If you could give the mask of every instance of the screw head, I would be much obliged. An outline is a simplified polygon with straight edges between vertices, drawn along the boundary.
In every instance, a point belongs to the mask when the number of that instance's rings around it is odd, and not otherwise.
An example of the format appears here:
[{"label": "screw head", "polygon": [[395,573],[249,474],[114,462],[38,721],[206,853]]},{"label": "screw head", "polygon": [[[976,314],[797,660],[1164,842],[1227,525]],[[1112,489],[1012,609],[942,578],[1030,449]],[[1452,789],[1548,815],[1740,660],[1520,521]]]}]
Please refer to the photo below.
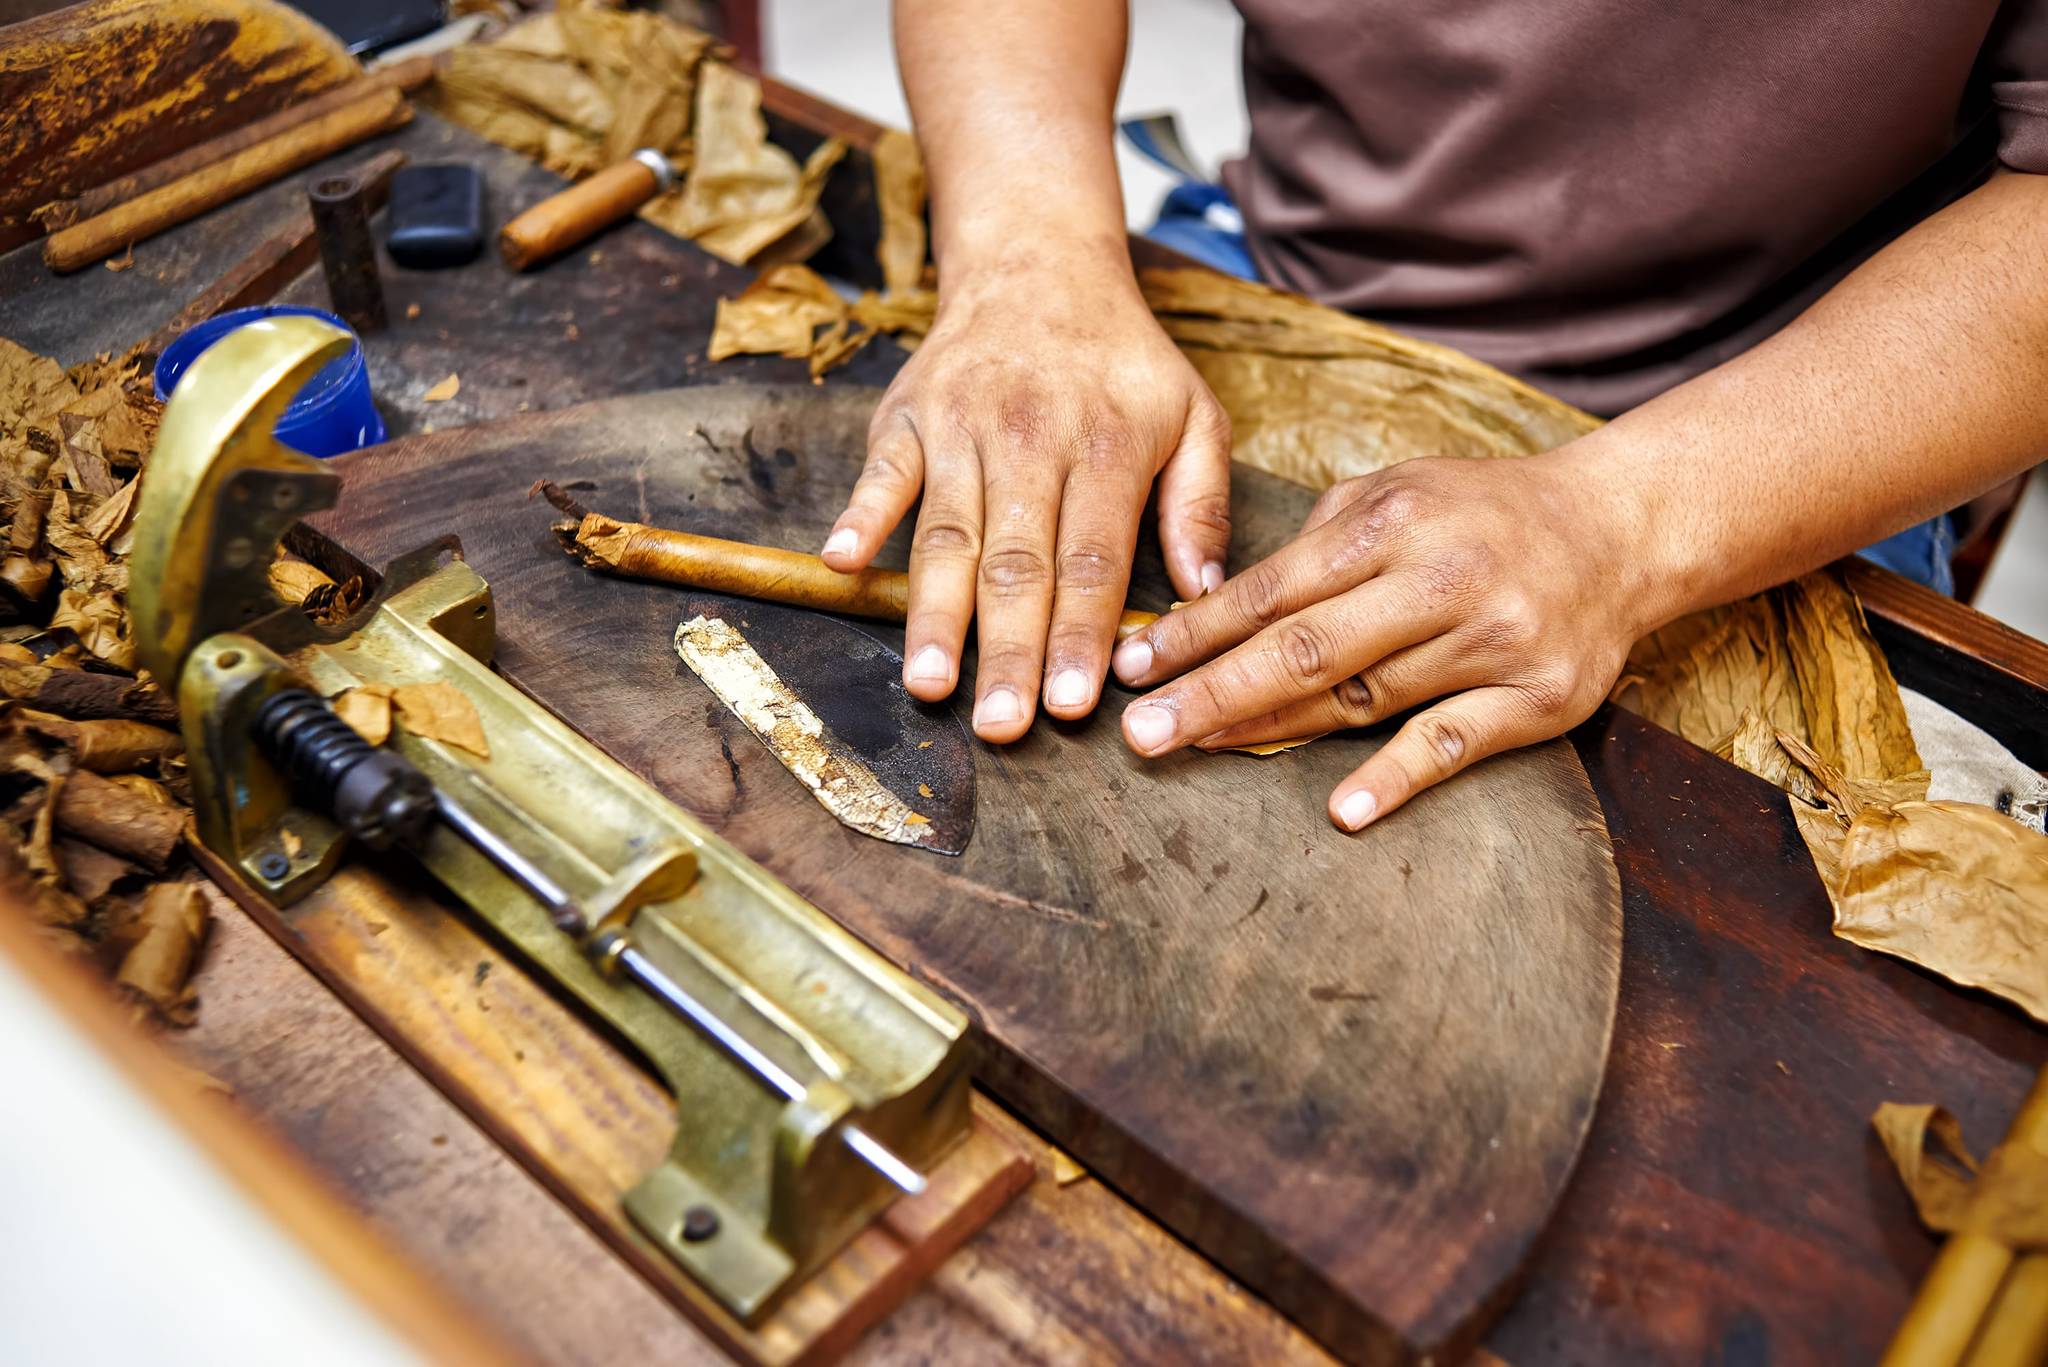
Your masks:
[{"label": "screw head", "polygon": [[685,1210],[680,1233],[683,1240],[692,1243],[705,1241],[717,1233],[720,1223],[717,1215],[709,1206],[695,1205]]},{"label": "screw head", "polygon": [[281,853],[273,852],[262,856],[258,864],[258,873],[266,880],[274,883],[283,880],[290,872],[290,861]]}]

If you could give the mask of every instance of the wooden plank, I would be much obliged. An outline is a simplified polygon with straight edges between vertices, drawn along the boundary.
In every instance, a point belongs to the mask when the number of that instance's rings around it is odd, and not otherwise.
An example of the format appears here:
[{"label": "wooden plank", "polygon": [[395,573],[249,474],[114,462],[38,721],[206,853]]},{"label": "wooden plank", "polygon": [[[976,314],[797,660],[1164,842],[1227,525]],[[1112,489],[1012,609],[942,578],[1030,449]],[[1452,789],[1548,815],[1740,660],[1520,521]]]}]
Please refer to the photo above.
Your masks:
[{"label": "wooden plank", "polygon": [[1899,682],[1924,693],[1993,734],[2025,764],[2048,770],[2048,646],[1957,601],[1856,557],[1840,562],[1848,581],[1864,605],[1866,617]]},{"label": "wooden plank", "polygon": [[[871,393],[809,386],[767,395],[728,388],[635,397],[405,441],[336,461],[348,486],[321,528],[371,562],[454,524],[498,600],[502,667],[509,677],[870,942],[964,1004],[989,1046],[985,1077],[1025,1114],[1167,1224],[1342,1353],[1430,1352],[1470,1332],[1544,1225],[1597,1096],[1617,965],[1617,896],[1600,816],[1567,749],[1554,743],[1507,758],[1441,786],[1359,841],[1328,827],[1323,796],[1378,740],[1337,738],[1273,761],[1195,755],[1145,765],[1120,744],[1112,709],[1085,724],[1039,726],[1023,743],[977,754],[980,831],[959,862],[860,838],[835,824],[672,655],[676,590],[588,576],[551,547],[547,510],[524,495],[535,476],[584,482],[591,506],[716,534],[801,546],[827,525],[857,472]],[[1312,495],[1246,469],[1236,489],[1239,564],[1292,535]],[[1142,551],[1137,602],[1163,608],[1168,595],[1155,546]]]},{"label": "wooden plank", "polygon": [[315,972],[577,1215],[591,1230],[724,1350],[749,1363],[784,1364],[834,1362],[1030,1179],[1025,1156],[983,1122],[929,1174],[925,1193],[901,1199],[752,1327],[734,1318],[632,1226],[620,1196],[666,1156],[677,1122],[673,1101],[628,1058],[538,985],[444,902],[397,893],[366,868],[348,867],[289,909],[275,909],[197,847],[199,860],[254,918]]},{"label": "wooden plank", "polygon": [[[187,1059],[231,1085],[237,1100],[338,1181],[372,1222],[456,1295],[539,1361],[568,1364],[723,1362],[725,1356],[305,968],[221,894],[203,968],[194,983],[204,1004],[194,1028],[170,1038]],[[1328,1361],[1304,1335],[1092,1179],[1057,1181],[1047,1145],[1000,1110],[984,1105],[979,1113],[1033,1159],[1033,1183],[852,1351],[855,1362],[1128,1362],[1168,1355],[1188,1363],[1320,1364]],[[474,999],[463,982],[445,1007],[467,1012]],[[407,896],[399,881],[386,894]]]}]

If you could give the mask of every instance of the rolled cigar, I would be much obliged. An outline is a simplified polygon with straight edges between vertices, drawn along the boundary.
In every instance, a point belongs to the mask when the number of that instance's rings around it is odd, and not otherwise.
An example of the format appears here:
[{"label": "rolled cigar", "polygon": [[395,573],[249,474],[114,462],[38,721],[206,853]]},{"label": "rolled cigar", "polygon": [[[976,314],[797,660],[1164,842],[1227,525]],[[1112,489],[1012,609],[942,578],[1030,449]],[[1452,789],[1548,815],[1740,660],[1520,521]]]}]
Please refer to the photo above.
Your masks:
[{"label": "rolled cigar", "polygon": [[654,149],[641,149],[628,158],[529,208],[504,226],[499,236],[500,253],[513,271],[521,271],[571,248],[626,217],[673,184],[673,170],[666,157]]},{"label": "rolled cigar", "polygon": [[387,87],[66,229],[46,238],[43,254],[47,265],[59,272],[74,270],[102,259],[358,142],[405,123],[412,113],[400,90]]},{"label": "rolled cigar", "polygon": [[99,775],[78,770],[66,776],[55,800],[54,822],[58,830],[160,873],[165,870],[182,837],[187,815],[183,808],[163,806]]},{"label": "rolled cigar", "polygon": [[54,232],[88,219],[137,196],[170,183],[389,87],[410,93],[422,88],[433,76],[434,64],[428,56],[402,61],[370,75],[343,84],[109,182],[70,199],[58,200],[37,209],[32,217],[47,231]]},{"label": "rolled cigar", "polygon": [[[1972,1342],[1986,1325],[2016,1260],[2013,1249],[1987,1234],[1966,1230],[1951,1234],[1921,1284],[1913,1302],[1882,1358],[1882,1367],[1945,1367],[1977,1360],[1971,1353]],[[2048,1155],[2048,1069],[2043,1070],[2008,1131],[2004,1145],[2029,1147]],[[2030,1309],[2038,1317],[2042,1310],[2036,1305]]]},{"label": "rolled cigar", "polygon": [[[613,520],[601,514],[588,512],[564,540],[565,549],[585,564],[627,576],[900,623],[907,619],[909,577],[900,571],[869,569],[850,574],[835,571],[814,555]],[[1116,634],[1119,641],[1157,620],[1157,614],[1127,608],[1120,618]]]}]

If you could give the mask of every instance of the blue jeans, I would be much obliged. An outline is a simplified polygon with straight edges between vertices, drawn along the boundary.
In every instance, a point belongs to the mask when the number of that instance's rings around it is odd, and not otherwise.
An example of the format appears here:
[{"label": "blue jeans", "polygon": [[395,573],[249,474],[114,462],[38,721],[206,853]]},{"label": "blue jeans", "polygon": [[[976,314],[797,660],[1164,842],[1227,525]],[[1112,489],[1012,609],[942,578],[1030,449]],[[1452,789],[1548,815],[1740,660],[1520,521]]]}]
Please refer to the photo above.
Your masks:
[{"label": "blue jeans", "polygon": [[[1223,186],[1186,178],[1168,194],[1156,220],[1145,236],[1219,271],[1252,281],[1260,276],[1246,246],[1241,214]],[[1954,594],[1954,580],[1951,561],[1956,540],[1951,517],[1944,513],[1863,549],[1862,557],[1947,595]]]}]

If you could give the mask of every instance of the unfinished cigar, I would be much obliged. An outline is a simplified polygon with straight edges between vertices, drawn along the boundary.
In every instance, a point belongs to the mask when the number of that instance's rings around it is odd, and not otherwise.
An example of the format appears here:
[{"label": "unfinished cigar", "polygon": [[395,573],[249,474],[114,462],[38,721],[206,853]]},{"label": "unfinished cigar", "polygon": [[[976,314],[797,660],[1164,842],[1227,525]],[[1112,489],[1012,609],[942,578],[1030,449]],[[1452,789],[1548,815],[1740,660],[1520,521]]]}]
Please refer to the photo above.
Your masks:
[{"label": "unfinished cigar", "polygon": [[55,234],[46,240],[43,253],[46,264],[58,272],[77,270],[370,137],[404,124],[412,113],[399,89],[387,87]]},{"label": "unfinished cigar", "polygon": [[499,236],[500,253],[513,271],[521,271],[571,248],[626,217],[673,184],[673,171],[667,159],[655,149],[641,149],[628,158],[529,208],[505,225]]},{"label": "unfinished cigar", "polygon": [[[814,555],[618,521],[583,509],[557,486],[543,482],[535,488],[564,511],[580,516],[580,522],[558,525],[557,531],[565,550],[584,565],[626,576],[900,623],[907,619],[909,579],[902,571],[868,569],[848,575],[835,571]],[[1118,641],[1157,620],[1157,614],[1127,609],[1118,623]]]},{"label": "unfinished cigar", "polygon": [[91,218],[144,193],[154,190],[388,88],[410,93],[422,88],[433,77],[434,65],[430,57],[413,58],[326,91],[71,198],[54,201],[35,210],[32,218],[48,232],[55,232]]}]

